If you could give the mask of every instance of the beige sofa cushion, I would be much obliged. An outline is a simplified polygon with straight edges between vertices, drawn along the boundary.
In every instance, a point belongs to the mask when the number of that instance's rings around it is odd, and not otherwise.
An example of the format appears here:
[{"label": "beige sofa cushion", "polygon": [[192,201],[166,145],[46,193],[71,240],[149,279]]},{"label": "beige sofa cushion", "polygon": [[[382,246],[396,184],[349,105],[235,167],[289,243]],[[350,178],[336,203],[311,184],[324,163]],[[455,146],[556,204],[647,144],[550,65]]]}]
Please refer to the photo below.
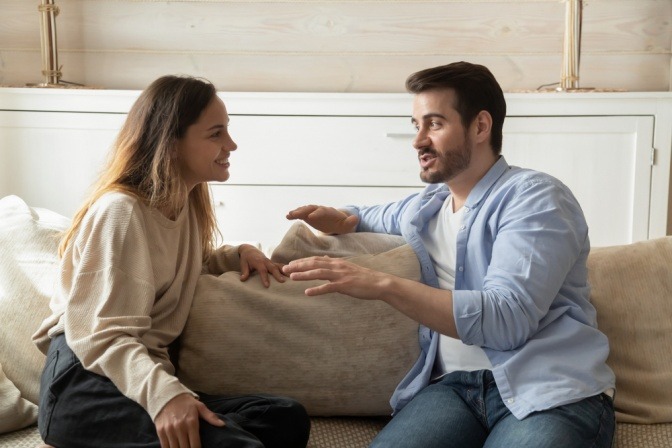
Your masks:
[{"label": "beige sofa cushion", "polygon": [[1,365],[0,366],[0,434],[12,431],[29,426],[35,422],[37,418],[37,406],[21,397],[21,393],[11,381],[5,375]]},{"label": "beige sofa cushion", "polygon": [[48,305],[57,271],[57,235],[68,226],[68,219],[47,210],[31,208],[17,196],[8,196],[0,199],[0,317],[3,321],[0,330],[0,432],[19,428],[35,421],[39,390],[39,379],[45,358],[32,343],[31,336],[49,312]]},{"label": "beige sofa cushion", "polygon": [[289,229],[281,242],[273,251],[271,257],[274,261],[286,264],[293,260],[315,255],[320,256],[326,255],[332,257],[344,258],[367,254],[378,254],[398,247],[406,243],[402,236],[395,235],[364,233],[353,233],[335,236],[317,235],[307,226],[299,221]]},{"label": "beige sofa cushion", "polygon": [[[300,395],[315,415],[364,415],[387,414],[389,394],[418,355],[416,324],[380,303],[365,302],[337,295],[308,298],[302,295],[307,283],[291,282],[281,285],[274,282],[269,291],[261,288],[256,278],[242,284],[235,273],[219,277],[203,276],[193,316],[185,331],[181,374],[198,389],[236,393],[263,392]],[[594,303],[598,311],[598,326],[610,337],[611,353],[608,362],[617,375],[616,409],[618,421],[642,423],[672,422],[672,274],[672,237],[627,245],[593,249],[588,261]],[[32,209],[20,199],[11,195],[0,200],[0,339],[0,432],[34,422],[43,356],[34,346],[30,337],[49,312],[48,304],[57,270],[57,235],[70,224],[67,219],[45,209]],[[333,256],[360,256],[359,262],[410,278],[420,278],[415,256],[400,238],[357,234],[334,237],[316,236],[304,226],[294,226],[274,253],[274,258],[286,261],[300,256],[327,253]]]},{"label": "beige sofa cushion", "polygon": [[597,317],[599,328],[610,338],[610,355],[607,362],[615,372],[617,378],[615,404],[618,422],[649,423],[672,422],[672,236],[628,245],[593,249],[588,261],[589,275],[592,287],[592,300],[598,312]]},{"label": "beige sofa cushion", "polygon": [[[221,394],[265,393],[290,396],[300,401],[311,415],[390,415],[389,399],[395,387],[412,366],[419,354],[417,324],[382,302],[360,300],[334,293],[316,297],[304,296],[304,289],[321,282],[273,282],[267,290],[256,277],[241,283],[238,273],[230,272],[217,277],[206,275],[199,280],[192,310],[181,340],[179,360],[179,376],[186,385],[197,391]],[[416,280],[420,279],[419,263],[412,249],[399,238],[370,234],[356,234],[339,237],[317,237],[302,224],[292,227],[273,255],[273,259],[284,259],[326,253],[336,256],[347,255],[354,263]],[[369,254],[352,257],[357,252],[384,251],[378,254]]]}]

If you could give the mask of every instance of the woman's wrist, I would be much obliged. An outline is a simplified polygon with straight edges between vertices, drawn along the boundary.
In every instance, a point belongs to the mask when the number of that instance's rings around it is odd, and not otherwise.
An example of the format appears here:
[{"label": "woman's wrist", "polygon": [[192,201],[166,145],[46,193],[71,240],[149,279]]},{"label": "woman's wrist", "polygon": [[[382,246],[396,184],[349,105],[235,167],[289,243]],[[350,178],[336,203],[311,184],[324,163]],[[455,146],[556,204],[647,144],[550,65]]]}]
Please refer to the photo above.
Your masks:
[{"label": "woman's wrist", "polygon": [[247,250],[252,249],[256,250],[256,247],[253,246],[249,244],[241,244],[240,246],[239,244],[237,251],[239,256],[241,256],[243,252]]}]

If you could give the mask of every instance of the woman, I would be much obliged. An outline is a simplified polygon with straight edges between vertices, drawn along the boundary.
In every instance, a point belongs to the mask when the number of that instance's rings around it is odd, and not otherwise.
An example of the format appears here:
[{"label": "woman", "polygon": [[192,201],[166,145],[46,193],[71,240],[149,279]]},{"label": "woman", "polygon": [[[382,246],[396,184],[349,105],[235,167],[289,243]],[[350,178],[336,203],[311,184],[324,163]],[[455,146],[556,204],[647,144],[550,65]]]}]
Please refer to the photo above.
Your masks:
[{"label": "woman", "polygon": [[197,78],[166,76],[156,80],[138,97],[121,129],[107,167],[60,243],[61,271],[50,306],[52,312],[34,336],[35,344],[48,356],[41,381],[38,425],[43,441],[56,447],[160,447],[164,448],[233,447],[306,447],[310,425],[305,409],[292,399],[266,396],[220,397],[194,393],[179,382],[169,356],[169,348],[182,331],[191,305],[198,276],[203,272],[218,274],[230,270],[240,271],[243,281],[255,270],[267,287],[270,276],[284,282],[279,267],[251,245],[214,249],[216,222],[206,181],[226,181],[229,177],[229,156],[237,147],[228,132],[229,116],[213,85]]}]

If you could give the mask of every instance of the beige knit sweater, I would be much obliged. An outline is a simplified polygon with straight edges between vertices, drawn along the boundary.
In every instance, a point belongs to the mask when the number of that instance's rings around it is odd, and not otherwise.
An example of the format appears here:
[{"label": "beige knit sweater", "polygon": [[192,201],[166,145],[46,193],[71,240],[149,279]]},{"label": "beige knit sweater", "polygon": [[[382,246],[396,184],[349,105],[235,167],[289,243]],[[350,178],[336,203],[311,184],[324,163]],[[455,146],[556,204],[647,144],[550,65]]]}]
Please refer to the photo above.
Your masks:
[{"label": "beige knit sweater", "polygon": [[[181,334],[191,306],[198,277],[202,273],[201,246],[195,213],[186,205],[174,222],[128,195],[116,192],[103,195],[87,213],[77,234],[62,257],[60,273],[50,305],[53,314],[45,320],[33,338],[42,353],[47,353],[50,337],[64,332],[68,344],[86,369],[109,378],[123,394],[140,404],[154,419],[167,402],[180,393],[193,393],[179,382],[168,354],[168,346]],[[223,245],[210,259],[204,271],[214,274],[240,269],[237,248]]]}]

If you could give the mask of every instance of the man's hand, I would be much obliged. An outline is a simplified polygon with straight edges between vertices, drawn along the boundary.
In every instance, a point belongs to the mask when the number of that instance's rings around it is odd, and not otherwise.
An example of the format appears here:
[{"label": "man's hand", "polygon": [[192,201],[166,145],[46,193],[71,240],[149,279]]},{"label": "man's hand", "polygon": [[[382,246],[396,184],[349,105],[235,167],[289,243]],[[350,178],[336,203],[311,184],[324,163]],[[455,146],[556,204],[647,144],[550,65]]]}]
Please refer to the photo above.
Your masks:
[{"label": "man's hand", "polygon": [[286,278],[281,271],[283,264],[274,262],[267,258],[260,250],[253,246],[248,244],[244,244],[238,247],[238,252],[240,256],[241,272],[240,281],[246,281],[250,276],[253,271],[257,271],[260,275],[262,283],[266,288],[270,286],[269,272],[278,282],[284,282]]},{"label": "man's hand", "polygon": [[288,265],[283,267],[283,272],[293,280],[327,280],[327,283],[306,289],[304,294],[311,296],[337,292],[360,299],[373,300],[381,299],[385,294],[385,287],[389,282],[389,275],[384,273],[368,269],[339,258],[331,258],[327,256],[317,257],[318,256],[291,261]]},{"label": "man's hand", "polygon": [[201,448],[199,429],[199,418],[203,419],[214,426],[222,427],[226,424],[214,413],[208,409],[205,405],[190,394],[185,393],[178,395],[169,401],[159,413],[155,419],[155,423],[160,442],[162,448]]},{"label": "man's hand", "polygon": [[306,258],[292,261],[283,267],[283,272],[293,280],[326,280],[327,283],[305,289],[305,295],[312,296],[336,292],[364,300],[381,300],[412,319],[442,334],[459,339],[453,312],[453,300],[452,291],[431,287],[417,281],[366,268],[343,259],[324,256]]},{"label": "man's hand", "polygon": [[286,217],[290,220],[298,219],[302,220],[314,228],[324,233],[333,235],[350,233],[355,231],[359,220],[357,216],[349,214],[343,211],[330,207],[314,205],[305,205],[289,212]]}]

